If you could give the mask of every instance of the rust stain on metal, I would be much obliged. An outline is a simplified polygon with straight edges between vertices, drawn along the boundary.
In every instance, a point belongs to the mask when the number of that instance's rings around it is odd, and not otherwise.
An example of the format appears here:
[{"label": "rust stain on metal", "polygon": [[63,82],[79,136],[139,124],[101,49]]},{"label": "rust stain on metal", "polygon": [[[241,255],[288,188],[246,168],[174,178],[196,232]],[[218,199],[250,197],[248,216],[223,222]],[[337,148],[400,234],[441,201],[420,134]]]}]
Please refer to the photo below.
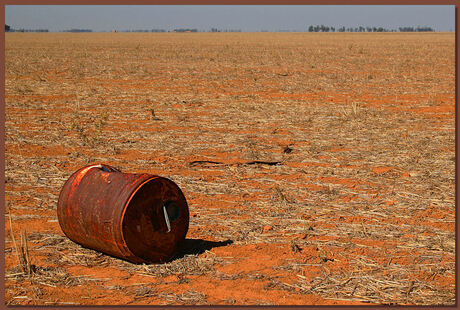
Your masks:
[{"label": "rust stain on metal", "polygon": [[64,185],[60,193],[57,210],[59,223],[64,233],[73,241],[89,248],[136,263],[164,262],[171,259],[186,236],[189,223],[189,212],[187,202],[180,188],[172,181],[163,177],[147,174],[137,174],[123,173],[107,165],[92,165],[80,169],[71,176]]}]

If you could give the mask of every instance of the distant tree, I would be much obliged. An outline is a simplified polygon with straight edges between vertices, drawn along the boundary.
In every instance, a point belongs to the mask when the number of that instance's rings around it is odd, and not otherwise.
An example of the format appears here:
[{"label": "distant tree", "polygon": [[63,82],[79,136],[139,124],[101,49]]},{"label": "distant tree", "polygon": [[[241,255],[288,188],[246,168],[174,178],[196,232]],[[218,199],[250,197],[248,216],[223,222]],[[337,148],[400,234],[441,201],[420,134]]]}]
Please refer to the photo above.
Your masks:
[{"label": "distant tree", "polygon": [[433,32],[434,30],[430,27],[417,27],[416,30],[418,32]]},{"label": "distant tree", "polygon": [[11,31],[10,30],[10,26],[6,24],[5,25],[5,32]]},{"label": "distant tree", "polygon": [[180,29],[174,29],[173,33],[174,32],[198,32],[198,30],[196,29],[182,28]]},{"label": "distant tree", "polygon": [[64,30],[64,32],[92,32],[92,30],[90,29],[76,29],[75,28],[68,30]]},{"label": "distant tree", "polygon": [[314,28],[311,24],[308,29],[309,32],[313,32],[314,30]]}]

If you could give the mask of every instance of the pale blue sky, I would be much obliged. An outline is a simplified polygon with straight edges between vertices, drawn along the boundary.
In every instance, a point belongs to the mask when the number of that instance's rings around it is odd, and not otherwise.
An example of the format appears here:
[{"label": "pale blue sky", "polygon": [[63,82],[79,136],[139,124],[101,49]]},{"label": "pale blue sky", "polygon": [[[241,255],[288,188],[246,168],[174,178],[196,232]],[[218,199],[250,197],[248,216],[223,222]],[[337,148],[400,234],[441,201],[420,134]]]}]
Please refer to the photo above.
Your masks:
[{"label": "pale blue sky", "polygon": [[103,31],[135,29],[160,29],[171,30],[177,28],[195,28],[201,31],[207,31],[212,28],[227,29],[239,29],[243,31],[257,31],[266,30],[270,31],[287,30],[306,31],[309,25],[323,24],[328,26],[341,27],[373,26],[394,29],[405,26],[429,26],[438,31],[455,31],[455,7],[451,5],[347,5],[341,6],[331,5],[181,5],[80,5],[5,5],[5,22],[13,28],[35,29],[40,28],[55,31],[77,28],[91,29],[95,31]]}]

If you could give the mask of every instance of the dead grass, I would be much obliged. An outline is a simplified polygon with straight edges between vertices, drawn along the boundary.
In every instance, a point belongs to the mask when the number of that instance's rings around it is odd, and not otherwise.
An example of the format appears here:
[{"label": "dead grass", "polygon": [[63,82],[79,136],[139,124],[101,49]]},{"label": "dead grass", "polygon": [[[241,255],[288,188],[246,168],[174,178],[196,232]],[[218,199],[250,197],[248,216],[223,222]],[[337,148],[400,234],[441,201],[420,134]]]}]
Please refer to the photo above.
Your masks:
[{"label": "dead grass", "polygon": [[125,268],[131,272],[136,272],[134,273],[150,276],[160,277],[164,277],[168,275],[203,275],[213,273],[214,269],[213,266],[217,263],[221,262],[221,260],[212,256],[208,257],[200,257],[196,255],[188,255],[181,258],[177,259],[169,263],[163,264],[158,264],[138,266],[128,265]]},{"label": "dead grass", "polygon": [[[316,303],[359,301],[366,303],[408,305],[450,305],[455,303],[454,107],[454,38],[452,34],[222,34],[88,34],[77,36],[66,34],[8,34],[6,38],[6,185],[6,205],[12,213],[5,224],[14,232],[6,235],[6,297],[8,304],[68,304],[113,303],[114,290],[125,303],[192,304],[277,304],[276,295],[287,304],[300,300],[311,303],[310,294],[322,299]],[[183,189],[191,208],[190,238],[214,241],[233,240],[225,245],[205,247],[162,265],[133,265],[76,245],[62,235],[54,212],[60,189],[70,174],[84,165],[102,161],[128,172],[149,172],[171,178]],[[260,255],[274,261],[272,266],[247,272],[248,264],[265,260],[243,259],[242,249],[261,245]],[[73,289],[89,283],[102,291],[94,302],[79,295],[58,295],[66,284]],[[259,290],[248,291],[245,297],[229,294],[239,288],[226,285],[243,281],[265,281]],[[112,268],[130,276],[93,277],[87,272],[97,267]],[[270,256],[274,243],[287,246],[279,261]],[[171,276],[178,277],[161,288],[153,281]],[[149,284],[133,285],[126,283],[136,275]],[[216,289],[209,290],[202,283],[217,279]],[[237,265],[242,272],[219,271]],[[186,295],[177,292],[176,288],[192,287]]]}]

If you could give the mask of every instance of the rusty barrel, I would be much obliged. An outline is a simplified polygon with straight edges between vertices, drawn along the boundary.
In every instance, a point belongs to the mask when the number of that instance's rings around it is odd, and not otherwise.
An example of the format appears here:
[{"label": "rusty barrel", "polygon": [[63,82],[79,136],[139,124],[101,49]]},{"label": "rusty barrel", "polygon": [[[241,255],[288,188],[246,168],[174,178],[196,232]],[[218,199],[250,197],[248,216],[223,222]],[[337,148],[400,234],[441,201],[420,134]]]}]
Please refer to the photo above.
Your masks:
[{"label": "rusty barrel", "polygon": [[123,173],[108,165],[92,165],[79,169],[67,180],[62,189],[59,197],[57,210],[59,223],[67,237],[85,247],[89,248],[136,263],[166,262],[172,258],[185,238],[189,224],[189,212],[187,202],[180,188],[172,181],[166,178],[149,174],[141,174]]}]

